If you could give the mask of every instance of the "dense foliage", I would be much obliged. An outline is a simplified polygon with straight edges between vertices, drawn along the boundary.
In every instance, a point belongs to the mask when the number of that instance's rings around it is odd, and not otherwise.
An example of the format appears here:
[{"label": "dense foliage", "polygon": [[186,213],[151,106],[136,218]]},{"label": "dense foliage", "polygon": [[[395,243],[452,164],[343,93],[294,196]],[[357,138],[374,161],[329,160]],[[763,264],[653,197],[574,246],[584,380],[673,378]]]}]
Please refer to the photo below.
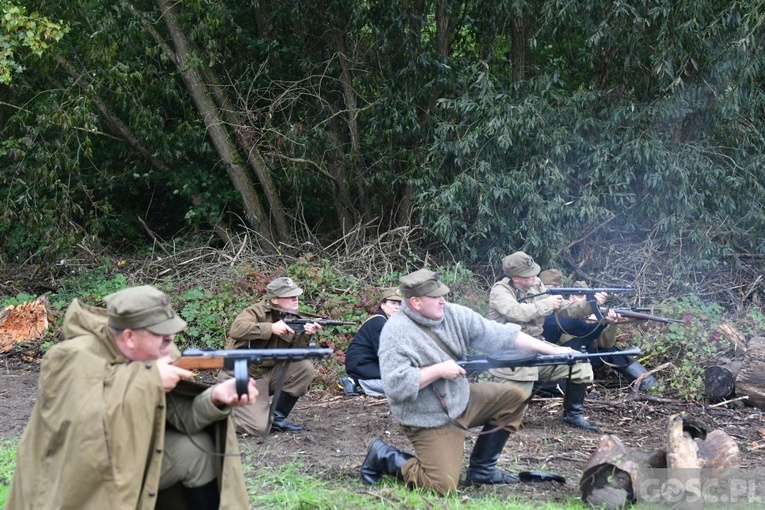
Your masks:
[{"label": "dense foliage", "polygon": [[419,223],[434,249],[473,263],[492,263],[511,250],[526,249],[544,263],[574,265],[583,245],[614,240],[661,251],[678,266],[672,277],[690,282],[689,272],[748,263],[761,267],[765,221],[762,200],[762,134],[765,130],[762,39],[764,14],[759,1],[566,1],[412,2],[264,1],[245,4],[223,0],[201,2],[72,0],[33,0],[24,5],[40,20],[60,20],[42,52],[31,50],[13,56],[26,70],[2,88],[0,107],[2,211],[0,233],[3,261],[57,262],[82,249],[134,250],[171,239],[178,243],[210,230],[224,243],[246,226],[265,250],[274,252],[317,235],[330,243],[362,224],[370,234]]}]

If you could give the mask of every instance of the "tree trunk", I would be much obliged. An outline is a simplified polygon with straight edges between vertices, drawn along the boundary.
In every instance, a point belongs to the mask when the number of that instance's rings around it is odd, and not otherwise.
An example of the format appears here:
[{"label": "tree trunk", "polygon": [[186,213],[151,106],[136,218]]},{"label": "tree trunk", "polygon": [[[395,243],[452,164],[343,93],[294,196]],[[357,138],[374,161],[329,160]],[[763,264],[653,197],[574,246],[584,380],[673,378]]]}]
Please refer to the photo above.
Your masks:
[{"label": "tree trunk", "polygon": [[253,137],[248,136],[246,122],[242,115],[234,107],[213,72],[208,68],[202,68],[202,75],[207,83],[214,99],[226,120],[233,128],[238,146],[247,156],[247,162],[257,178],[269,207],[271,216],[277,232],[274,237],[278,240],[292,237],[292,231],[284,205],[280,198],[275,185],[271,176],[271,172],[254,141]]},{"label": "tree trunk", "polygon": [[157,4],[161,12],[161,16],[172,38],[175,48],[175,61],[182,78],[212,141],[226,168],[229,177],[242,198],[246,219],[253,229],[269,243],[274,244],[275,237],[270,227],[269,218],[242,163],[242,159],[233,140],[227,131],[221,114],[212,100],[211,95],[194,63],[189,45],[177,22],[173,8],[175,4],[170,0],[157,0]]},{"label": "tree trunk", "polygon": [[342,135],[337,117],[334,114],[332,119],[328,124],[327,134],[334,148],[333,152],[335,155],[332,159],[327,168],[332,177],[334,191],[336,195],[334,201],[337,214],[344,234],[355,225],[352,202],[349,191],[346,184],[347,180],[347,167],[344,146],[342,142]]},{"label": "tree trunk", "polygon": [[[342,86],[346,121],[350,138],[350,167],[355,182],[359,209],[365,219],[370,219],[371,213],[365,188],[364,175],[366,168],[362,168],[363,160],[360,155],[361,151],[361,144],[357,118],[358,110],[357,100],[350,68],[350,61],[344,39],[344,34],[335,28],[332,32],[332,40],[338,55],[341,70],[340,77],[340,82]],[[345,225],[345,228],[351,228],[353,225]]]},{"label": "tree trunk", "polygon": [[524,79],[527,57],[530,52],[528,36],[530,30],[528,18],[518,11],[511,20],[511,46],[512,68],[512,77],[514,82],[518,82]]},{"label": "tree trunk", "polygon": [[749,340],[748,345],[741,368],[736,379],[736,395],[740,397],[744,395],[748,397],[747,403],[760,409],[765,409],[765,337],[754,337]]}]

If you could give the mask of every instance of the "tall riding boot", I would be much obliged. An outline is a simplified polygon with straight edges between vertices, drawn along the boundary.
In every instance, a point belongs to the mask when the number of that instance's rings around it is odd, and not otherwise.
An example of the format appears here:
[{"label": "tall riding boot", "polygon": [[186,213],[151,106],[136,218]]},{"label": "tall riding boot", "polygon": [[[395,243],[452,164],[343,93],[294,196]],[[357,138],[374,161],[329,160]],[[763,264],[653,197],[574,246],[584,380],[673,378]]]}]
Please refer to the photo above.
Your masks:
[{"label": "tall riding boot", "polygon": [[298,432],[303,430],[303,427],[290,422],[286,419],[299,398],[282,392],[277,403],[271,427],[271,432]]},{"label": "tall riding boot", "polygon": [[[648,371],[638,362],[636,361],[625,367],[619,367],[615,369],[624,376],[630,383],[636,380],[641,375],[646,373]],[[653,376],[648,376],[641,381],[639,388],[639,390],[644,391],[659,384]]]},{"label": "tall riding boot", "polygon": [[368,446],[368,453],[361,467],[361,478],[363,482],[370,485],[378,483],[382,478],[383,475],[390,475],[400,479],[402,478],[401,469],[405,462],[414,456],[403,452],[387,444],[381,439],[377,438]]},{"label": "tall riding boot", "polygon": [[[518,477],[506,474],[496,468],[497,461],[510,434],[506,429],[500,429],[491,433],[479,435],[470,457],[470,461],[466,476],[466,481],[470,484],[476,485],[483,484],[501,484],[516,483],[520,481]],[[495,426],[487,424],[483,427],[483,431],[489,430]]]},{"label": "tall riding boot", "polygon": [[597,426],[588,422],[583,415],[583,404],[586,394],[586,384],[574,384],[569,382],[563,403],[564,411],[562,419],[565,423],[577,427],[589,430],[598,430]]},{"label": "tall riding boot", "polygon": [[220,502],[220,494],[218,488],[217,480],[214,480],[204,485],[197,487],[184,487],[187,501],[187,508],[190,510],[218,510]]}]

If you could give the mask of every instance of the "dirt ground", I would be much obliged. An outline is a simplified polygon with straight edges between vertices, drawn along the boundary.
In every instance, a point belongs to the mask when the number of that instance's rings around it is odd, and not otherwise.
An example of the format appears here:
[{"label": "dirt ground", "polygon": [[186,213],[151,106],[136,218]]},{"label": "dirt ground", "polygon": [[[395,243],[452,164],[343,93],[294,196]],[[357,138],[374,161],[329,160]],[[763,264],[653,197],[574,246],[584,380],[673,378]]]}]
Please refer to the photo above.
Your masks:
[{"label": "dirt ground", "polygon": [[[536,501],[556,501],[579,496],[578,482],[585,465],[603,433],[615,434],[629,447],[645,451],[665,447],[667,440],[667,421],[675,413],[688,413],[712,429],[721,429],[735,439],[740,450],[741,468],[750,469],[765,466],[765,423],[761,412],[751,407],[726,408],[669,400],[644,400],[619,381],[606,376],[592,387],[586,406],[587,417],[602,427],[598,433],[573,428],[560,422],[561,399],[534,399],[525,415],[523,428],[508,441],[498,465],[507,471],[542,470],[565,476],[566,483],[529,483],[498,487],[464,488],[465,493],[487,491],[501,494],[508,492],[526,496]],[[291,416],[292,421],[306,426],[303,433],[273,434],[266,438],[241,437],[240,446],[247,463],[262,468],[300,459],[306,473],[322,479],[343,479],[353,487],[370,441],[377,436],[406,451],[412,451],[411,446],[390,412],[385,399],[362,396],[348,398],[339,390],[333,392],[313,390],[299,401]],[[37,366],[12,356],[0,355],[0,438],[15,438],[21,435],[34,404],[37,381]],[[466,441],[466,457],[477,436],[471,433]],[[359,480],[359,491],[368,490]]]}]

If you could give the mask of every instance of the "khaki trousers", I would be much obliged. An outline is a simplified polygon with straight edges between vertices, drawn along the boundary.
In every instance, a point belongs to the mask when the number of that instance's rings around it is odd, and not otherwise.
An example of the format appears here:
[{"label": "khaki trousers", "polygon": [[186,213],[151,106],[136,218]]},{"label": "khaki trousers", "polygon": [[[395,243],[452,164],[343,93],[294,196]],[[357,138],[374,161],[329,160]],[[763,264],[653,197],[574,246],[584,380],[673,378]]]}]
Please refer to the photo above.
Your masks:
[{"label": "khaki trousers", "polygon": [[188,435],[167,427],[165,431],[164,449],[160,476],[159,489],[163,490],[180,482],[186,487],[194,488],[202,486],[217,478],[215,463],[217,459],[213,442],[211,436],[204,432]]},{"label": "khaki trousers", "polygon": [[[542,382],[562,380],[568,379],[569,375],[569,365],[552,365],[554,366],[534,367],[523,367],[515,369],[506,368],[500,369],[493,369],[489,371],[496,380],[506,383],[510,383],[514,386],[520,388],[524,393],[527,399],[532,394],[534,382],[538,380]],[[594,378],[592,366],[588,363],[575,363],[571,369],[571,375],[570,382],[573,384],[589,384],[593,382]]]},{"label": "khaki trousers", "polygon": [[[403,426],[404,430],[415,449],[416,456],[406,462],[402,468],[403,479],[409,486],[430,488],[442,494],[447,494],[455,491],[459,481],[466,431],[451,423],[433,428],[426,428]],[[498,383],[471,383],[467,409],[455,420],[467,429],[488,424],[499,424],[508,418],[509,422],[503,427],[510,432],[516,432],[521,424],[526,405],[524,394],[514,386]]]},{"label": "khaki trousers", "polygon": [[[281,391],[295,397],[300,397],[306,394],[314,377],[315,370],[311,359],[280,363],[269,369],[261,370],[262,377],[257,378],[255,382],[259,395],[252,405],[236,407],[232,410],[232,417],[238,433],[246,433],[251,435],[264,437],[269,434],[268,425],[270,414],[271,396],[276,392],[276,384],[282,371],[286,370],[284,381]],[[221,370],[219,380],[223,381],[233,376]]]}]

